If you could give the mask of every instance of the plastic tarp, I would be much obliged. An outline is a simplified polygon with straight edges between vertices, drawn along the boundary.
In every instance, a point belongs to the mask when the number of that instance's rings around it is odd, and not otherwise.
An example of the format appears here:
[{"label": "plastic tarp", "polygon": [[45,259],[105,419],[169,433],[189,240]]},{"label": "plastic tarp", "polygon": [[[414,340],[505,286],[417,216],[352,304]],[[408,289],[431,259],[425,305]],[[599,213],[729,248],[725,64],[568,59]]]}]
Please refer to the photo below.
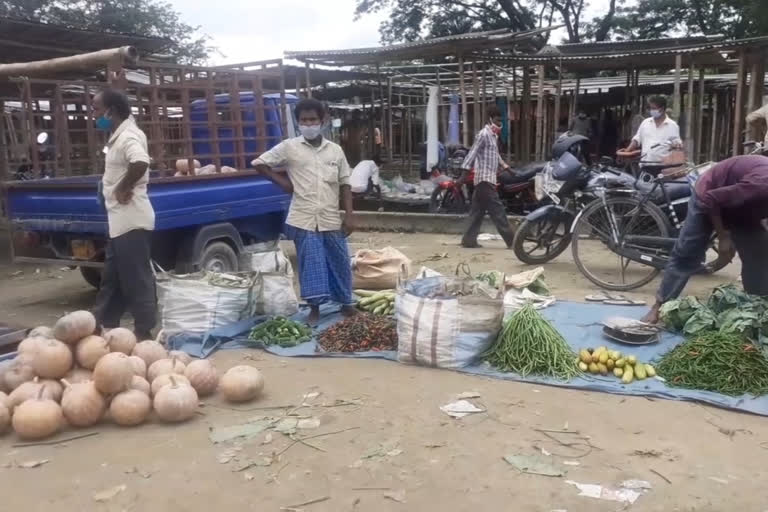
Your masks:
[{"label": "plastic tarp", "polygon": [[[701,402],[723,408],[768,416],[768,395],[759,397],[746,396],[732,397],[711,392],[669,387],[659,379],[648,379],[625,385],[618,378],[587,375],[564,382],[545,377],[529,376],[524,378],[516,374],[499,372],[485,364],[479,364],[458,370],[465,373],[487,376],[503,379],[585,390],[677,400]],[[604,337],[602,333],[602,320],[608,317],[619,316],[640,318],[645,308],[564,302],[560,302],[541,311],[558,329],[576,353],[582,348],[604,345],[611,349],[634,355],[641,361],[656,363],[660,356],[681,342],[683,337],[665,332],[658,344],[635,346],[616,343]],[[194,356],[205,357],[218,348],[242,348],[250,328],[263,319],[250,319],[210,332],[203,336],[179,335],[169,340],[172,348],[184,350]],[[397,355],[395,351],[348,354],[333,354],[316,352],[316,342],[312,340],[298,346],[286,349],[278,347],[263,347],[269,352],[281,356],[370,357],[397,360]],[[325,307],[322,311],[325,315],[317,329],[318,333],[341,319],[340,315]],[[306,319],[307,312],[301,311],[293,318],[300,321]]]}]

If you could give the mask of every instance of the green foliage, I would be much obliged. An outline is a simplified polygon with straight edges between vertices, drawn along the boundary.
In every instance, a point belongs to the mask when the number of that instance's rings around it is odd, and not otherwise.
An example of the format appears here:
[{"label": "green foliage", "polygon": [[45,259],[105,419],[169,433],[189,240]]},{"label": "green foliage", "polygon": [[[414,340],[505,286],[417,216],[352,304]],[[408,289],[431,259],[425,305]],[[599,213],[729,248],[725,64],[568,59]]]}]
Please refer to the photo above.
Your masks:
[{"label": "green foliage", "polygon": [[209,44],[209,38],[198,33],[199,27],[193,27],[183,22],[179,13],[174,10],[171,4],[156,0],[0,0],[0,16],[8,16],[67,26],[73,28],[165,38],[170,42],[167,52],[183,63],[203,63],[213,49]]}]

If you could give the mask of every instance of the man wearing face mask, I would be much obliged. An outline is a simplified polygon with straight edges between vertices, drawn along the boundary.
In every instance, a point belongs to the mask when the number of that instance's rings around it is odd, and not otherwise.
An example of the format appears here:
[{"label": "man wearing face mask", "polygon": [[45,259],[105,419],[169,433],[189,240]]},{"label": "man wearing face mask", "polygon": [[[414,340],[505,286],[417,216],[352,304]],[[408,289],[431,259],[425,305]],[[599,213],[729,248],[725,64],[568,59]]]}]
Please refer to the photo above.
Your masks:
[{"label": "man wearing face mask", "polygon": [[103,178],[101,182],[103,204],[107,210],[109,233],[101,284],[93,311],[99,324],[108,329],[119,327],[121,318],[126,309],[133,315],[137,339],[149,339],[156,322],[156,295],[154,275],[150,264],[151,237],[155,224],[155,214],[147,194],[148,170],[150,161],[146,136],[133,119],[127,97],[121,92],[109,89],[99,92],[93,99],[92,107],[97,129],[109,133]]},{"label": "man wearing face mask", "polygon": [[[315,99],[302,99],[295,108],[301,136],[285,140],[252,162],[254,168],[293,196],[286,223],[286,234],[294,241],[297,252],[301,296],[310,306],[309,324],[314,326],[318,322],[320,305],[327,302],[340,303],[345,317],[356,313],[352,296],[352,277],[346,237],[354,230],[354,223],[350,179],[351,171],[341,147],[322,136],[322,125],[325,115],[324,105]],[[346,214],[342,222],[339,212],[340,197]],[[272,168],[285,166],[286,172],[277,172]]]},{"label": "man wearing face mask", "polygon": [[662,162],[672,149],[677,149],[683,147],[678,124],[666,115],[667,102],[664,96],[653,96],[647,101],[651,117],[644,120],[640,125],[630,144],[624,151],[633,151],[641,147],[641,162]]},{"label": "man wearing face mask", "polygon": [[497,174],[500,170],[505,171],[510,167],[502,160],[499,152],[497,139],[501,131],[501,113],[496,105],[492,105],[487,108],[489,119],[485,127],[477,134],[474,144],[465,158],[462,167],[465,171],[474,167],[475,172],[474,181],[475,188],[472,198],[472,204],[469,216],[469,225],[462,239],[462,246],[466,248],[478,248],[477,239],[485,214],[489,214],[496,228],[509,248],[513,244],[514,234],[508,222],[505,208],[496,190]]}]

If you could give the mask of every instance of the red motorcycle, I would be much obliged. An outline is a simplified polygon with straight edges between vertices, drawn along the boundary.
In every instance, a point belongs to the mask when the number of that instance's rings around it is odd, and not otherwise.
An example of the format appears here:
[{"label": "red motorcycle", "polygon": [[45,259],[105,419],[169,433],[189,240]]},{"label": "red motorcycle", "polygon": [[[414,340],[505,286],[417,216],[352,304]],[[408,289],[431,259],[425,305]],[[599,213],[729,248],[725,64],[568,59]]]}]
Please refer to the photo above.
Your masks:
[{"label": "red motorcycle", "polygon": [[[522,215],[531,211],[538,206],[534,188],[534,178],[544,167],[547,162],[534,162],[515,170],[510,169],[497,173],[497,191],[501,200],[505,205],[508,213]],[[469,211],[474,190],[474,169],[472,169],[463,180],[459,177],[450,177],[440,174],[439,171],[433,170],[433,179],[442,179],[433,191],[430,201],[430,213],[444,213],[463,214]]]}]

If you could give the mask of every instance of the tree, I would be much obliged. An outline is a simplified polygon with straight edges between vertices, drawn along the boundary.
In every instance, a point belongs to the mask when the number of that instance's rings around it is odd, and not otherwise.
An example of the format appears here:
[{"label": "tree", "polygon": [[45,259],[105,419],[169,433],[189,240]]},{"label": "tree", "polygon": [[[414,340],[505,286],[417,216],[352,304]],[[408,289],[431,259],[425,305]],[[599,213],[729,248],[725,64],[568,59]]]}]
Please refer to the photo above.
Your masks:
[{"label": "tree", "polygon": [[0,16],[8,16],[67,26],[73,28],[109,32],[135,34],[165,38],[170,41],[168,52],[180,62],[187,63],[203,63],[213,49],[209,44],[209,38],[198,33],[199,27],[190,26],[182,21],[180,15],[170,4],[154,0],[0,0]]},{"label": "tree", "polygon": [[356,16],[387,9],[392,10],[390,19],[382,23],[380,30],[383,42],[413,41],[422,37],[436,37],[474,31],[507,28],[518,32],[551,25],[553,22],[564,24],[568,35],[567,42],[581,42],[583,38],[583,29],[597,40],[606,40],[613,25],[617,7],[617,0],[610,0],[606,13],[592,24],[583,24],[582,16],[587,6],[586,0],[528,0],[527,4],[518,0],[357,0]]}]

